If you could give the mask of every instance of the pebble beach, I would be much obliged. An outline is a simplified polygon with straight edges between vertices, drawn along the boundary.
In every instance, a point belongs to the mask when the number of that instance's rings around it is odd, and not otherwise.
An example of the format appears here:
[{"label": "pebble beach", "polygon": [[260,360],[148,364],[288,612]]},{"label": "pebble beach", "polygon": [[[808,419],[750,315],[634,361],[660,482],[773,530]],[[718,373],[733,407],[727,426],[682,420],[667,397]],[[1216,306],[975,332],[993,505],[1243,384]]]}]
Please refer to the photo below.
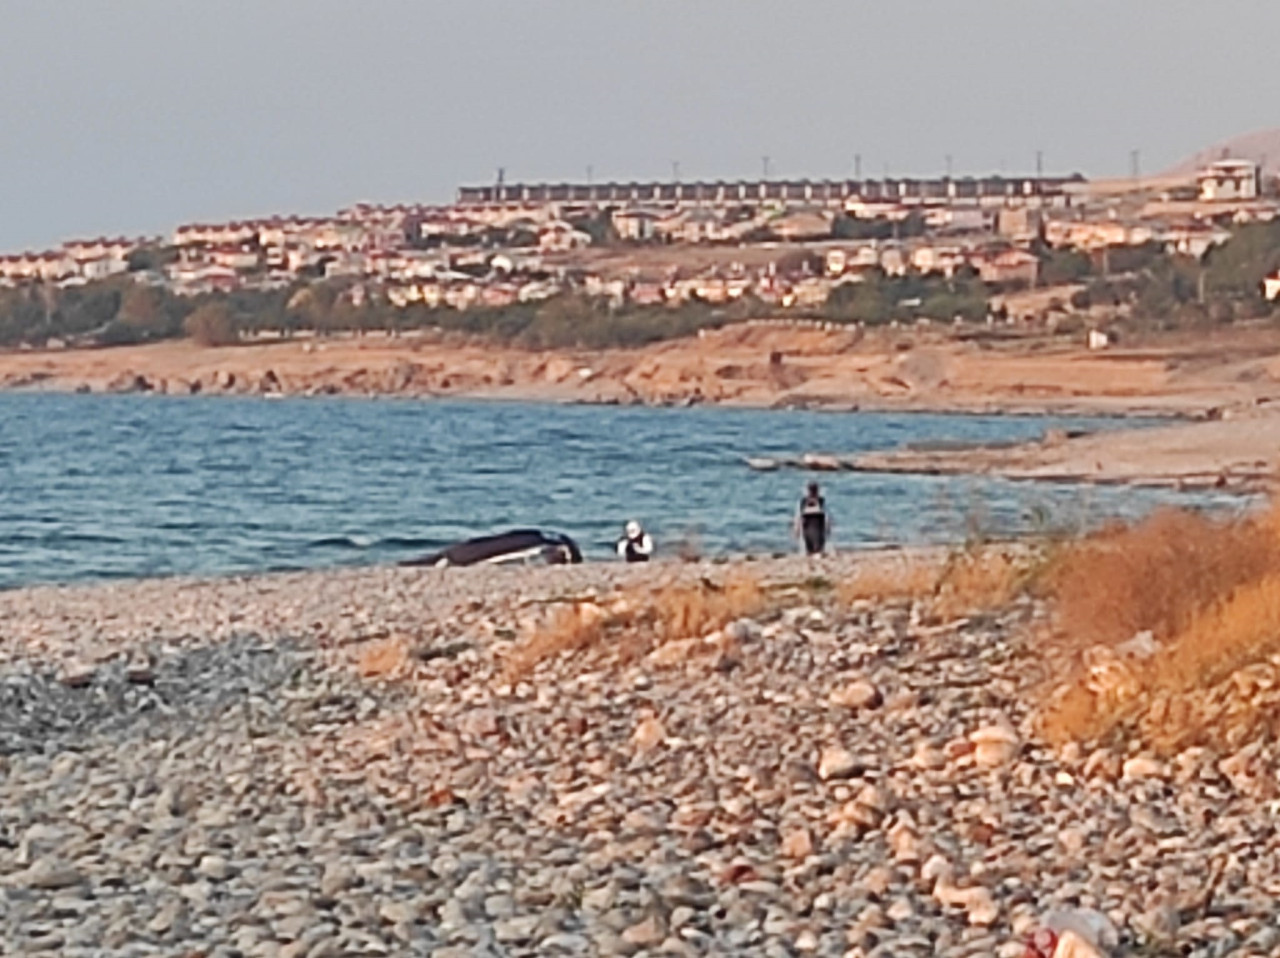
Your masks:
[{"label": "pebble beach", "polygon": [[[213,579],[160,579],[0,592],[0,953],[78,956],[635,955],[1024,956],[1030,932],[1055,920],[1088,926],[1087,955],[1271,956],[1280,951],[1280,840],[1275,829],[1275,747],[1256,745],[1233,757],[1192,750],[1165,761],[1123,749],[1047,748],[1028,721],[1047,667],[1034,643],[1046,610],[1029,597],[991,613],[936,620],[911,601],[841,602],[831,587],[867,557],[851,554],[826,558],[493,569],[371,568]],[[597,648],[547,658],[516,680],[502,666],[550,610],[672,581],[716,584],[745,573],[771,587],[767,610],[633,658]]]}]

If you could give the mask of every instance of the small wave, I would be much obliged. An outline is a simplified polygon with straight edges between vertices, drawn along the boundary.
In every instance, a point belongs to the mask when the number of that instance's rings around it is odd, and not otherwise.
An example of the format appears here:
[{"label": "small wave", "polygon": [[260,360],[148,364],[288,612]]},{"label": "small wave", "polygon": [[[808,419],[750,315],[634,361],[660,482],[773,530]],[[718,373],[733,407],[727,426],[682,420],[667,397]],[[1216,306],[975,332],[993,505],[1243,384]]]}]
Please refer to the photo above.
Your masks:
[{"label": "small wave", "polygon": [[374,547],[396,549],[402,548],[409,549],[438,549],[449,543],[439,538],[390,536],[379,539],[374,543]]},{"label": "small wave", "polygon": [[369,544],[347,536],[328,536],[306,542],[306,548],[311,549],[334,548],[365,550]]},{"label": "small wave", "polygon": [[127,544],[130,540],[116,536],[104,534],[53,531],[39,538],[46,545],[58,544],[81,545],[120,545]]}]

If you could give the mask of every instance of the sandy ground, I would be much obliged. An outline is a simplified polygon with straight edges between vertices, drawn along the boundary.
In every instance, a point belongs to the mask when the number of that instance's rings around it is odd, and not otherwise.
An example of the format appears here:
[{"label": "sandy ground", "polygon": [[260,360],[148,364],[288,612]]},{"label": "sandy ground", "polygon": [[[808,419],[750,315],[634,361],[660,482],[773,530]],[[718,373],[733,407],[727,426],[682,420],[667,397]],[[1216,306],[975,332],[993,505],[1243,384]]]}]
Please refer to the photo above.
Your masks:
[{"label": "sandy ground", "polygon": [[352,338],[261,343],[208,349],[185,341],[94,350],[0,352],[0,387],[94,391],[356,393],[506,397],[588,402],[727,403],[760,406],[892,407],[943,410],[998,409],[1008,411],[1073,408],[1123,412],[1197,413],[1215,407],[1247,406],[1280,394],[1280,334],[1240,333],[1208,342],[1170,342],[1152,347],[1093,352],[1060,340],[1020,336],[998,328],[977,330],[966,338],[936,329],[860,331],[769,325],[738,325],[701,336],[632,350],[539,352],[471,344],[437,336]]},{"label": "sandy ground", "polygon": [[1050,436],[1044,441],[1002,448],[982,448],[930,451],[905,450],[855,457],[849,465],[864,471],[927,473],[995,474],[1011,479],[1126,484],[1183,488],[1214,488],[1247,493],[1272,489],[1280,464],[1280,413],[1259,413],[1246,418],[1060,439]]}]

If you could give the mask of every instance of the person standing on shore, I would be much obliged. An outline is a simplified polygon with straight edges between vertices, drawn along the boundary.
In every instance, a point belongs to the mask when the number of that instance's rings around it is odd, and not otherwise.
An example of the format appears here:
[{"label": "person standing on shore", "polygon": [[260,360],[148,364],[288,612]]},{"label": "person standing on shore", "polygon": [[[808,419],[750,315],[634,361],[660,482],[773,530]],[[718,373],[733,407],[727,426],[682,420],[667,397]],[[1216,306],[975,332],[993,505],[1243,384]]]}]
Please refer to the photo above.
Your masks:
[{"label": "person standing on shore", "polygon": [[812,480],[808,484],[806,493],[801,499],[795,521],[795,529],[802,541],[807,555],[823,554],[831,528],[831,520],[817,482]]},{"label": "person standing on shore", "polygon": [[649,535],[644,531],[639,522],[631,520],[626,523],[623,537],[617,542],[617,553],[627,562],[647,562],[651,557],[653,550],[653,544]]}]

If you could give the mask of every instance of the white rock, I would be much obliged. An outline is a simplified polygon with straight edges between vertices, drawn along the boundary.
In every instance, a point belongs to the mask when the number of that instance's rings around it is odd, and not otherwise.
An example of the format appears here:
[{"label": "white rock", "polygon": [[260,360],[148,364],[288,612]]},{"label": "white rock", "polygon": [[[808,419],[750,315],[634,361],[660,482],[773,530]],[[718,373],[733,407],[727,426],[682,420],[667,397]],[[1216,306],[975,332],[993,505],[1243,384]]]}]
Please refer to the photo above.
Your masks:
[{"label": "white rock", "polygon": [[894,922],[898,922],[907,920],[915,915],[915,910],[909,899],[903,898],[899,898],[893,902],[885,912],[886,917]]},{"label": "white rock", "polygon": [[795,949],[799,951],[808,952],[816,951],[819,946],[819,940],[812,930],[806,929],[797,936],[795,943]]},{"label": "white rock", "polygon": [[925,882],[933,883],[943,879],[950,881],[954,876],[954,869],[950,862],[943,856],[939,854],[934,854],[921,866],[921,877]]},{"label": "white rock", "polygon": [[974,745],[974,760],[978,765],[986,767],[997,767],[1007,763],[1017,756],[1020,745],[1020,740],[1016,732],[1007,725],[994,724],[975,730],[968,738]]},{"label": "white rock", "polygon": [[945,767],[947,760],[945,753],[940,749],[927,741],[920,741],[916,746],[911,761],[915,767],[924,770],[935,770]]},{"label": "white rock", "polygon": [[837,689],[830,694],[829,699],[832,705],[857,711],[875,708],[882,704],[883,698],[880,692],[875,685],[864,679],[859,679]]},{"label": "white rock", "polygon": [[225,858],[217,855],[205,855],[200,860],[195,871],[202,876],[214,881],[224,881],[228,879],[235,873]]},{"label": "white rock", "polygon": [[967,912],[969,925],[978,926],[991,926],[999,916],[999,908],[990,892],[984,887],[979,887],[968,889],[964,906]]},{"label": "white rock", "polygon": [[854,756],[846,749],[836,746],[831,746],[822,750],[818,765],[818,774],[820,779],[827,781],[845,779],[851,777],[858,767]]},{"label": "white rock", "polygon": [[914,828],[907,822],[899,821],[890,828],[886,836],[889,844],[894,853],[896,860],[904,862],[911,862],[920,860],[919,837]]},{"label": "white rock", "polygon": [[1166,770],[1162,764],[1147,756],[1139,755],[1124,761],[1122,768],[1122,777],[1126,780],[1139,780],[1149,778],[1163,778],[1166,774]]}]

